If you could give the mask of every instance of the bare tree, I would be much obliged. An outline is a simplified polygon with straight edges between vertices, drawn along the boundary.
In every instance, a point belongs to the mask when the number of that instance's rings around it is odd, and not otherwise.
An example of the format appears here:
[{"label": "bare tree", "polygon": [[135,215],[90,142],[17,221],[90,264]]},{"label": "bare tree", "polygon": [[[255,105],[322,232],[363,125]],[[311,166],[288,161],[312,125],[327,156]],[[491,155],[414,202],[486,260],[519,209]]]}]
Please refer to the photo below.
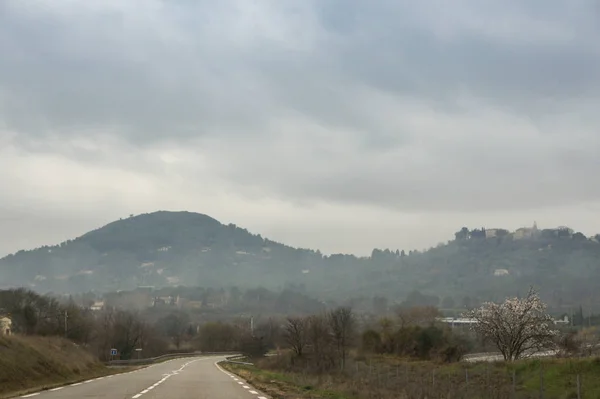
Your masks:
[{"label": "bare tree", "polygon": [[541,350],[553,348],[557,331],[552,328],[554,324],[553,318],[546,313],[546,305],[542,302],[534,289],[530,288],[526,298],[510,298],[499,304],[487,302],[481,307],[465,313],[466,317],[474,319],[476,323],[472,327],[474,331],[484,338],[492,342],[502,354],[505,360],[512,361]]},{"label": "bare tree", "polygon": [[285,326],[284,327],[284,338],[287,343],[298,357],[302,356],[307,342],[307,331],[306,327],[307,323],[305,318],[297,317],[289,317]]},{"label": "bare tree", "polygon": [[598,352],[598,347],[600,343],[600,335],[598,329],[595,327],[588,327],[581,330],[576,334],[575,339],[578,345],[582,355],[591,356]]},{"label": "bare tree", "polygon": [[329,324],[334,344],[340,357],[341,368],[344,368],[345,363],[348,351],[353,341],[356,330],[356,320],[351,308],[347,307],[340,307],[329,312],[328,317]]},{"label": "bare tree", "polygon": [[113,315],[112,335],[113,343],[114,347],[118,349],[122,359],[129,359],[137,347],[139,346],[143,339],[144,331],[147,327],[136,314],[124,311],[118,311]]},{"label": "bare tree", "polygon": [[159,320],[159,324],[162,328],[164,334],[170,338],[171,338],[177,350],[179,350],[182,342],[185,336],[189,326],[190,322],[189,314],[181,312],[176,312],[178,313],[173,313]]},{"label": "bare tree", "polygon": [[322,370],[332,365],[331,336],[327,318],[323,315],[313,315],[307,318],[307,342],[310,347],[312,353],[318,370]]},{"label": "bare tree", "polygon": [[203,351],[226,351],[237,350],[239,346],[240,336],[243,330],[231,324],[227,324],[220,322],[209,322],[200,327],[199,335],[196,339],[199,349]]},{"label": "bare tree", "polygon": [[436,318],[440,316],[439,310],[435,307],[431,306],[415,306],[411,307],[400,307],[396,309],[396,314],[398,318],[400,328],[403,328],[416,325],[421,326],[429,325],[433,324]]},{"label": "bare tree", "polygon": [[254,330],[254,335],[263,339],[264,344],[270,349],[277,348],[281,342],[281,334],[282,334],[280,325],[277,321],[270,317],[268,320],[258,323]]}]

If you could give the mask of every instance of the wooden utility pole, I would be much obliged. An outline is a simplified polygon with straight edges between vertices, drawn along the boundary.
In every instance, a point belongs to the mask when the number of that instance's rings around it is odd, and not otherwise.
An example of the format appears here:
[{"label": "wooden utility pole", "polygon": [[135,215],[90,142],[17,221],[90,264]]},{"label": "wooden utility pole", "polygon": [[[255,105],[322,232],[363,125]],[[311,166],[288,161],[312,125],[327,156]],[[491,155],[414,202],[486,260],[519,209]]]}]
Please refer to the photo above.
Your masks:
[{"label": "wooden utility pole", "polygon": [[64,319],[64,325],[65,337],[67,337],[68,333],[68,312],[69,311],[65,310]]}]

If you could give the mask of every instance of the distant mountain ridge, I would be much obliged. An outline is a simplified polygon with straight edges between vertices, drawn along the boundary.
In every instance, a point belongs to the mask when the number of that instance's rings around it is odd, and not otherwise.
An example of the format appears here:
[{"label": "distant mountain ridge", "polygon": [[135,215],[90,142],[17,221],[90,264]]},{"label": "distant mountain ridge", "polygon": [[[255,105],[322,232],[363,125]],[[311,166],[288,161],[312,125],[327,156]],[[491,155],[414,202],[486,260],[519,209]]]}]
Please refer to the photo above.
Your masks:
[{"label": "distant mountain ridge", "polygon": [[600,235],[588,238],[567,228],[549,229],[523,228],[511,233],[503,229],[460,229],[450,242],[425,251],[383,250],[375,249],[370,257],[361,258],[343,254],[323,256],[319,251],[295,248],[261,237],[233,224],[225,225],[213,218],[199,213],[161,211],[122,219],[55,246],[46,246],[30,251],[21,251],[0,259],[0,288],[11,286],[25,286],[44,292],[116,291],[146,286],[260,287],[274,289],[295,286],[321,298],[340,298],[385,296],[397,302],[415,290],[436,297],[438,305],[463,307],[470,299],[488,300],[525,291],[529,284],[539,285],[541,293],[558,304],[576,303],[583,301],[600,302]]}]

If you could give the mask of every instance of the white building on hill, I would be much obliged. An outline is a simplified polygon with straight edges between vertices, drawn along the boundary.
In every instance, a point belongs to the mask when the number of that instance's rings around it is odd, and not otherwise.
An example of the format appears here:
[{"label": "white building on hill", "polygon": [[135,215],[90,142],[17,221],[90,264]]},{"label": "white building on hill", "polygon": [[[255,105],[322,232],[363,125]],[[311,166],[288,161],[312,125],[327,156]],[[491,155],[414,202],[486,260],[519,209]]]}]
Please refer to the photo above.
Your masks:
[{"label": "white building on hill", "polygon": [[12,321],[9,317],[5,316],[0,316],[0,335],[11,335],[12,333]]}]

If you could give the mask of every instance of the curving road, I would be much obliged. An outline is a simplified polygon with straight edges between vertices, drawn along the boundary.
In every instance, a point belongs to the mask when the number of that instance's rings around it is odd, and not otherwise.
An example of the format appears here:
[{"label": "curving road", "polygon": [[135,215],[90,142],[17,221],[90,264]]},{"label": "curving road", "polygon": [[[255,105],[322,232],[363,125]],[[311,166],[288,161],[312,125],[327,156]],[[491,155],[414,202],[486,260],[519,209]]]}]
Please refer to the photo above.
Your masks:
[{"label": "curving road", "polygon": [[22,396],[23,398],[56,399],[72,399],[95,398],[118,399],[209,399],[267,399],[267,396],[259,392],[238,377],[230,374],[226,371],[221,369],[216,363],[225,359],[221,357],[199,357],[172,360],[127,373],[104,377],[49,390]]}]

